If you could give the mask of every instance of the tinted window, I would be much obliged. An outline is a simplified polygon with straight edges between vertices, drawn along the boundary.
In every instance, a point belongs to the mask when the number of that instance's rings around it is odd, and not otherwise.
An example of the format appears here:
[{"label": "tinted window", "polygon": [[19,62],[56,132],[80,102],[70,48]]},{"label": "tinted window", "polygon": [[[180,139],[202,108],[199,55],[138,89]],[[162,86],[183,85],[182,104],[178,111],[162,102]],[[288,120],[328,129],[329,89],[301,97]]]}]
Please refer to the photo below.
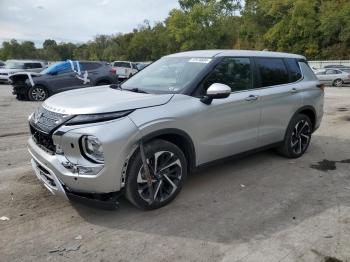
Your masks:
[{"label": "tinted window", "polygon": [[302,78],[302,76],[299,64],[297,60],[298,59],[286,58],[285,61],[288,67],[290,75],[290,82],[295,82]]},{"label": "tinted window", "polygon": [[251,89],[252,87],[252,76],[250,60],[249,58],[224,58],[222,62],[216,66],[206,79],[203,84],[202,92],[208,89],[211,84],[216,83],[220,83],[225,84],[229,86],[233,92],[236,91]]},{"label": "tinted window", "polygon": [[289,79],[288,72],[285,65],[283,61],[283,59],[277,58],[256,58],[256,60],[258,68],[260,75],[261,83],[262,87],[278,85],[283,84],[289,83]]},{"label": "tinted window", "polygon": [[32,63],[32,68],[42,68],[43,67],[41,63]]},{"label": "tinted window", "polygon": [[100,67],[100,64],[98,63],[86,62],[82,62],[80,64],[81,66],[81,70],[92,70],[96,69]]},{"label": "tinted window", "polygon": [[116,67],[121,67],[130,68],[130,64],[126,62],[115,62],[114,65]]}]

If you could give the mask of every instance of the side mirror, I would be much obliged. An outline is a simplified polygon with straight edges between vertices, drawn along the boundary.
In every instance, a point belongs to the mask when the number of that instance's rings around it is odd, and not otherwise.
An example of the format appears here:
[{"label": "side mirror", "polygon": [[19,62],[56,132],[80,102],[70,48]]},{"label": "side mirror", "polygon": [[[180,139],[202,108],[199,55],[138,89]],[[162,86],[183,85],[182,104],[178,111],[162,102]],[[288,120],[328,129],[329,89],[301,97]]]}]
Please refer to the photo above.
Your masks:
[{"label": "side mirror", "polygon": [[202,102],[208,105],[211,104],[212,100],[214,99],[218,99],[227,98],[231,93],[231,88],[228,86],[224,84],[218,83],[213,83],[207,90],[205,96],[201,98],[201,102]]}]

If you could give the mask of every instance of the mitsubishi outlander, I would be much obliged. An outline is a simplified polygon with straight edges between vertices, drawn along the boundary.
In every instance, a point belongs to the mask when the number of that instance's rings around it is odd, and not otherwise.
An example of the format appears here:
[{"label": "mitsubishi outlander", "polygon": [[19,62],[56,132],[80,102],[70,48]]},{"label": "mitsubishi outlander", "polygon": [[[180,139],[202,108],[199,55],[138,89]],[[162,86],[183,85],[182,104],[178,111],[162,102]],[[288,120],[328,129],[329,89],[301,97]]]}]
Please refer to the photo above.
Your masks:
[{"label": "mitsubishi outlander", "polygon": [[198,166],[233,155],[264,148],[276,148],[279,153],[288,158],[297,158],[303,155],[309,146],[312,134],[320,125],[323,114],[324,90],[303,56],[276,52],[231,50],[205,50],[179,53],[166,56],[153,63],[120,85],[103,86],[65,92],[50,97],[29,118],[31,136],[28,141],[32,164],[37,176],[51,192],[69,199],[80,198],[98,202],[116,204],[119,195],[125,195],[128,200],[139,208],[154,209],[165,205],[172,201],[180,191],[189,173]]}]

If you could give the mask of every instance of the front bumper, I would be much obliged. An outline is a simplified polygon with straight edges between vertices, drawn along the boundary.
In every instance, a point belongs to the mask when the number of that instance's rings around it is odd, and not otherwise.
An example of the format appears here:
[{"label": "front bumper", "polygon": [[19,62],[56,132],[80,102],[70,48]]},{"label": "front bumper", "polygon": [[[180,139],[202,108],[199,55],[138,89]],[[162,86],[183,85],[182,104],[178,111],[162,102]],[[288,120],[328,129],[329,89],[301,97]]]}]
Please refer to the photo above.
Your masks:
[{"label": "front bumper", "polygon": [[[135,125],[127,116],[123,118],[108,122],[95,124],[59,128],[53,135],[54,143],[60,147],[64,154],[53,154],[44,150],[34,141],[32,137],[28,139],[28,148],[34,162],[33,167],[36,173],[50,191],[57,195],[62,195],[72,193],[83,196],[98,195],[107,195],[112,193],[121,192],[124,186],[125,178],[124,174],[125,164],[130,153],[139,139],[139,133]],[[94,135],[102,142],[105,156],[105,161],[102,168],[93,173],[80,173],[79,167],[88,167],[94,165],[81,155],[79,141],[82,135]],[[39,172],[42,168],[49,173],[45,175]],[[54,187],[50,179],[54,180]],[[70,163],[69,167],[66,162]]]},{"label": "front bumper", "polygon": [[63,187],[62,182],[58,179],[53,171],[34,156],[34,154],[29,150],[30,155],[32,156],[31,163],[35,173],[37,177],[51,193],[67,199],[66,191]]}]

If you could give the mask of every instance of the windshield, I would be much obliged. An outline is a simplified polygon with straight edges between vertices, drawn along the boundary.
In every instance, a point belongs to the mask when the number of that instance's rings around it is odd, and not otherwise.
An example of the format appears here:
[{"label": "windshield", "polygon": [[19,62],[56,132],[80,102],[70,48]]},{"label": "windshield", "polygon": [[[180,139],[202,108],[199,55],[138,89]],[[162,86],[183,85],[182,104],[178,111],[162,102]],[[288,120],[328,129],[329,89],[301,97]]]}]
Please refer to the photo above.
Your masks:
[{"label": "windshield", "polygon": [[178,93],[188,85],[208,64],[212,60],[208,58],[174,57],[165,57],[153,63],[122,84],[122,89],[135,89],[142,90],[148,93]]},{"label": "windshield", "polygon": [[5,68],[8,69],[24,69],[24,64],[20,62],[9,61],[5,63]]}]

